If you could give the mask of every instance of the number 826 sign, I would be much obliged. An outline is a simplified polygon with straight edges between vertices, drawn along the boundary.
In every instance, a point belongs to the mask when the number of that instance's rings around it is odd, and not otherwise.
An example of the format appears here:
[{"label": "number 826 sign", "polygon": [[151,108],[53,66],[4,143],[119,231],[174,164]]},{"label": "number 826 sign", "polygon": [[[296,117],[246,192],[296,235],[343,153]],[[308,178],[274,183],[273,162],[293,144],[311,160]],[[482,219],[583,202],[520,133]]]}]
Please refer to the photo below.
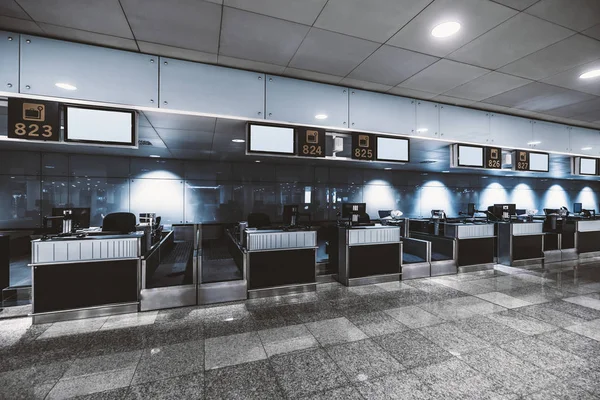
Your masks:
[{"label": "number 826 sign", "polygon": [[59,107],[59,103],[35,100],[31,99],[9,98],[8,103],[8,138],[42,141],[59,141],[60,118]]}]

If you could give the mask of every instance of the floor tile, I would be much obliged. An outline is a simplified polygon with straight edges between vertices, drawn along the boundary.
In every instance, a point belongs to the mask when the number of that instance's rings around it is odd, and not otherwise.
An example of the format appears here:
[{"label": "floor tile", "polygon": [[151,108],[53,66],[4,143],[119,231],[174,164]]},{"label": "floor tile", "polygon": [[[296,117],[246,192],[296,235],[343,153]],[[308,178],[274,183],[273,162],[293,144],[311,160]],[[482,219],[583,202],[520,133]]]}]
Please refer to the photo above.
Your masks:
[{"label": "floor tile", "polygon": [[379,336],[396,332],[406,331],[408,328],[386,313],[379,311],[375,312],[352,315],[348,317],[349,320],[369,337]]},{"label": "floor tile", "polygon": [[88,395],[76,396],[77,400],[116,400],[129,399],[136,398],[128,396],[129,391],[129,387],[123,387],[115,389],[109,390],[87,394]]},{"label": "floor tile", "polygon": [[320,346],[316,339],[304,325],[292,325],[283,327],[258,331],[258,334],[261,340],[267,355],[270,357],[277,354],[285,353]]},{"label": "floor tile", "polygon": [[540,304],[520,308],[516,311],[520,313],[537,319],[559,327],[566,327],[585,322],[586,320],[570,314],[568,314],[550,307],[548,307],[544,304]]},{"label": "floor tile", "polygon": [[320,321],[306,324],[309,331],[313,334],[320,344],[324,346],[366,339],[368,336],[353,324],[346,318],[343,317],[334,319]]},{"label": "floor tile", "polygon": [[70,367],[63,376],[65,378],[70,378],[84,375],[88,375],[100,373],[109,372],[113,370],[117,370],[136,367],[142,355],[142,350],[137,351],[126,352],[86,358],[77,359],[71,363]]},{"label": "floor tile", "polygon": [[472,376],[459,380],[458,379],[435,383],[430,384],[435,394],[432,398],[454,399],[459,400],[465,399],[490,400],[507,400],[511,399],[518,400],[517,396],[511,393],[501,385],[492,379],[483,375],[477,373]]},{"label": "floor tile", "polygon": [[149,325],[154,323],[158,314],[158,311],[150,311],[146,312],[142,312],[129,314],[125,314],[113,316],[109,317],[103,325],[101,329],[103,330],[125,328],[129,327],[145,325]]},{"label": "floor tile", "polygon": [[410,400],[415,399],[432,399],[434,394],[430,387],[413,375],[405,372],[386,376],[363,382],[357,386],[357,389],[362,395],[366,399],[372,400],[387,399]]},{"label": "floor tile", "polygon": [[203,322],[204,332],[205,337],[209,338],[210,337],[226,336],[236,334],[250,332],[257,329],[257,324],[254,318],[248,315],[239,318],[235,317],[224,317],[217,319],[208,319]]},{"label": "floor tile", "polygon": [[353,387],[340,387],[306,396],[301,398],[303,400],[364,400],[358,391]]},{"label": "floor tile", "polygon": [[267,358],[267,355],[264,349],[259,336],[255,331],[250,333],[246,333],[227,336],[223,336],[206,339],[205,344],[205,370],[240,364]]},{"label": "floor tile", "polygon": [[490,302],[510,309],[515,308],[522,307],[532,304],[525,301],[510,296],[503,293],[497,292],[490,292],[488,293],[480,294],[475,296],[477,297]]},{"label": "floor tile", "polygon": [[570,331],[587,337],[595,340],[600,341],[600,320],[596,320],[588,321],[582,324],[575,325],[565,328]]},{"label": "floor tile", "polygon": [[557,383],[549,387],[538,392],[525,397],[525,400],[541,400],[556,399],[589,400],[598,399],[593,394],[573,384],[568,384],[557,382]]},{"label": "floor tile", "polygon": [[532,304],[539,304],[553,301],[560,298],[564,297],[563,293],[552,288],[546,287],[537,287],[529,286],[527,287],[523,287],[501,291],[501,292],[510,296],[514,297]]},{"label": "floor tile", "polygon": [[399,281],[395,281],[393,282],[388,282],[376,284],[376,286],[380,287],[386,291],[390,292],[402,290],[411,289],[412,287],[408,284],[404,282]]},{"label": "floor tile", "polygon": [[562,300],[558,300],[546,304],[546,306],[571,315],[587,320],[600,319],[600,311],[595,309],[576,304],[572,302],[567,302]]},{"label": "floor tile", "polygon": [[452,322],[461,330],[479,338],[489,343],[494,344],[508,342],[521,339],[528,336],[526,334],[500,323],[493,321],[486,316],[477,316],[459,320]]},{"label": "floor tile", "polygon": [[154,399],[158,400],[177,399],[203,399],[204,381],[202,372],[197,374],[183,375],[159,380],[131,386],[125,400],[137,400]]},{"label": "floor tile", "polygon": [[302,323],[308,323],[338,318],[343,316],[341,311],[334,307],[332,303],[326,302],[316,302],[312,303],[306,303],[298,305],[297,310],[297,315],[299,319]]},{"label": "floor tile", "polygon": [[53,324],[38,337],[38,339],[46,339],[59,336],[62,336],[92,332],[99,330],[107,320],[109,317],[103,317],[99,318],[92,318],[79,320],[59,322]]},{"label": "floor tile", "polygon": [[500,383],[506,388],[521,396],[534,393],[548,386],[557,380],[556,377],[531,364],[526,362],[502,349],[495,347],[491,347],[480,351],[468,353],[461,356],[461,359],[474,369]]},{"label": "floor tile", "polygon": [[386,292],[384,289],[374,284],[372,285],[366,285],[350,287],[349,290],[350,293],[361,296],[363,295],[367,295]]},{"label": "floor tile", "polygon": [[401,371],[405,368],[389,354],[371,340],[365,340],[328,347],[326,351],[351,381],[363,381],[377,377]]},{"label": "floor tile", "polygon": [[458,290],[471,295],[475,295],[489,292],[489,289],[483,286],[477,285],[476,281],[445,281],[440,283],[443,285],[457,290]]},{"label": "floor tile", "polygon": [[297,398],[335,388],[349,385],[348,381],[339,368],[323,349],[312,349],[304,351],[285,354],[272,357],[270,361],[276,374],[278,383],[282,387],[284,394],[290,398]]},{"label": "floor tile", "polygon": [[419,307],[415,306],[406,306],[408,307],[403,307],[385,310],[384,312],[408,327],[414,329],[445,322],[443,319],[426,311]]},{"label": "floor tile", "polygon": [[448,323],[431,326],[418,329],[418,332],[450,353],[454,355],[458,355],[488,347],[490,344],[475,336],[461,330],[453,324]]},{"label": "floor tile", "polygon": [[136,384],[174,377],[174,376],[185,375],[204,371],[204,341],[193,341],[146,349],[143,353],[132,381],[132,384]]},{"label": "floor tile", "polygon": [[205,376],[206,386],[206,399],[255,399],[259,400],[276,399],[281,399],[283,395],[278,385],[274,371],[269,362],[265,360],[239,365],[233,366],[207,371]]},{"label": "floor tile", "polygon": [[494,321],[505,325],[528,335],[540,334],[546,332],[557,329],[557,327],[519,313],[515,310],[509,310],[501,312],[487,315],[488,318]]},{"label": "floor tile", "polygon": [[183,319],[175,320],[165,321],[144,327],[143,331],[144,347],[157,347],[165,345],[204,339],[204,335],[203,325],[198,321],[190,321]]},{"label": "floor tile", "polygon": [[135,371],[135,367],[131,367],[125,369],[115,370],[108,372],[62,379],[56,384],[48,394],[47,399],[62,399],[72,397],[81,396],[93,393],[115,389],[128,386],[130,383]]},{"label": "floor tile", "polygon": [[600,360],[600,342],[595,340],[575,333],[567,330],[558,330],[549,332],[536,336],[537,339],[555,346],[582,358],[593,360]]},{"label": "floor tile", "polygon": [[600,300],[584,296],[578,296],[574,297],[568,297],[563,299],[563,302],[564,301],[582,306],[596,310],[600,310]]},{"label": "floor tile", "polygon": [[111,330],[100,330],[89,335],[89,342],[80,355],[80,357],[89,357],[114,353],[118,353],[136,350],[141,350],[146,347],[145,334],[146,331],[145,327],[134,327]]},{"label": "floor tile", "polygon": [[586,374],[580,374],[573,377],[570,381],[573,384],[589,392],[595,394],[596,398],[600,397],[600,385],[597,383],[600,382],[600,371],[596,370],[586,371]]},{"label": "floor tile", "polygon": [[420,334],[414,331],[407,331],[373,338],[374,341],[395,358],[406,368],[412,368],[442,362],[452,357],[452,355]]},{"label": "floor tile", "polygon": [[462,361],[457,358],[450,358],[450,359],[437,363],[412,369],[410,372],[420,378],[424,382],[431,384],[442,383],[455,380],[460,381],[467,379],[479,374],[479,373],[463,361]]},{"label": "floor tile", "polygon": [[44,398],[69,367],[71,362],[57,362],[59,363],[42,364],[27,368],[14,370],[0,373],[0,386],[2,395],[0,397],[8,399],[27,398]]}]

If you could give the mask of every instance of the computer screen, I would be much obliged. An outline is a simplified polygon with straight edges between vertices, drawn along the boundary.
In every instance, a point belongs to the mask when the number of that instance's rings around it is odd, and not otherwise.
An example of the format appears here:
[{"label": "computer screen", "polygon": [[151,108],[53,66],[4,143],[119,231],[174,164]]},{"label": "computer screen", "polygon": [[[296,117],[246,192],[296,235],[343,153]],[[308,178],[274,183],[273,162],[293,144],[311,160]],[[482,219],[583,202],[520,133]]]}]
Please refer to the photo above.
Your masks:
[{"label": "computer screen", "polygon": [[582,211],[582,203],[574,203],[573,206],[573,213],[581,213]]},{"label": "computer screen", "polygon": [[[73,229],[84,229],[90,227],[90,218],[91,208],[52,208],[52,216],[63,216],[65,210],[71,210],[72,214],[71,216],[72,226]],[[56,223],[62,225],[62,220],[60,220]]]},{"label": "computer screen", "polygon": [[468,206],[467,215],[472,216],[474,216],[475,212],[475,204],[473,203],[468,203]]},{"label": "computer screen", "polygon": [[516,204],[494,204],[493,209],[493,213],[496,217],[501,218],[506,211],[509,215],[516,215]]},{"label": "computer screen", "polygon": [[65,117],[65,140],[70,141],[92,143],[102,143],[135,146],[135,111],[127,110],[111,110],[88,108],[83,107],[67,106]]},{"label": "computer screen", "polygon": [[530,153],[529,155],[530,159],[529,164],[529,171],[548,172],[549,170],[549,155],[544,153]]},{"label": "computer screen", "polygon": [[290,154],[294,154],[295,148],[294,128],[262,125],[250,124],[249,127],[249,144],[248,151],[251,152],[267,153]]},{"label": "computer screen", "polygon": [[458,145],[458,166],[467,167],[484,167],[484,151],[483,147],[473,146]]},{"label": "computer screen", "polygon": [[297,205],[284,205],[283,210],[283,221],[284,225],[292,225],[293,216],[298,214],[299,210],[299,206]]},{"label": "computer screen", "polygon": [[409,140],[407,139],[383,137],[377,137],[377,160],[388,161],[392,161],[409,162]]},{"label": "computer screen", "polygon": [[351,214],[366,214],[366,203],[343,203],[342,206],[342,218],[349,218]]}]

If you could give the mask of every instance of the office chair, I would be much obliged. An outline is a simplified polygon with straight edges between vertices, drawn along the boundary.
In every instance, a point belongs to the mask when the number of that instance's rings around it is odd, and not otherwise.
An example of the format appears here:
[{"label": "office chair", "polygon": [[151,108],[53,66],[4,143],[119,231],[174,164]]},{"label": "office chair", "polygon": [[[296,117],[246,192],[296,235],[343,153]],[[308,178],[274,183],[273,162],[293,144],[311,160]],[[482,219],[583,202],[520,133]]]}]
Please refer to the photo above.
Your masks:
[{"label": "office chair", "polygon": [[110,232],[128,233],[136,231],[136,218],[135,214],[127,212],[117,212],[115,213],[111,213],[105,216],[103,220],[102,229],[103,232],[111,231]]},{"label": "office chair", "polygon": [[248,227],[251,228],[257,228],[266,227],[271,225],[270,217],[267,214],[263,213],[250,213],[247,220],[248,222]]}]

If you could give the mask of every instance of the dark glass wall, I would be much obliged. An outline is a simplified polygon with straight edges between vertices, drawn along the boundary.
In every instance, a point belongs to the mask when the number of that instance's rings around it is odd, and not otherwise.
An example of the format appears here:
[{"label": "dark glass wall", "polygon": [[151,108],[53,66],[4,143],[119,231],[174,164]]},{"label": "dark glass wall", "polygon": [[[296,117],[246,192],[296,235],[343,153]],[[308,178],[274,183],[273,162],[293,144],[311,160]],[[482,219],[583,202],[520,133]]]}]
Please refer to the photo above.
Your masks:
[{"label": "dark glass wall", "polygon": [[370,169],[308,166],[271,163],[223,163],[51,153],[0,151],[0,230],[41,227],[42,216],[50,214],[53,207],[91,207],[91,225],[100,225],[103,216],[114,211],[157,212],[165,224],[187,222],[224,223],[242,220],[251,212],[266,212],[273,221],[279,221],[283,204],[300,204],[313,215],[313,220],[334,220],[340,204],[344,202],[367,202],[367,212],[375,219],[380,209],[400,209],[409,217],[428,216],[431,209],[444,209],[450,217],[466,210],[470,201],[480,209],[492,204],[506,202],[516,203],[518,207],[541,210],[546,207],[572,206],[572,202],[582,202],[584,208],[598,209],[597,181],[537,179],[516,176],[508,177],[485,177],[477,175],[389,171]]}]

